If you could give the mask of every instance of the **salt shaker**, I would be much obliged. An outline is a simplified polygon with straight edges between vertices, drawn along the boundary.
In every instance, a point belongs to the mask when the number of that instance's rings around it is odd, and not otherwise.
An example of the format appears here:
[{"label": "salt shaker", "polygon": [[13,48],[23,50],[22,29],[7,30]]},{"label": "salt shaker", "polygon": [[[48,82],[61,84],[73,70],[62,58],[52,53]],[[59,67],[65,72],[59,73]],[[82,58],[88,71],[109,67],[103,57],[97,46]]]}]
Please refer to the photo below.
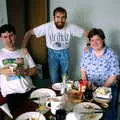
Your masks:
[{"label": "salt shaker", "polygon": [[64,94],[66,92],[67,86],[66,82],[67,80],[67,74],[64,74],[62,77],[61,90],[61,94]]}]

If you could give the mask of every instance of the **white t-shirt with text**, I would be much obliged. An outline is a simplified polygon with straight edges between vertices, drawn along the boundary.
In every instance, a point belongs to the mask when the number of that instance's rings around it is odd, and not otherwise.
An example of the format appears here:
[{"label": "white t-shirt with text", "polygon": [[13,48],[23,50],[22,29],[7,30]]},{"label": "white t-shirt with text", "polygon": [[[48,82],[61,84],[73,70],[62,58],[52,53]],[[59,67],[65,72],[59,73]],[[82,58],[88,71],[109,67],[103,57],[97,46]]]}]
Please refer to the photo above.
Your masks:
[{"label": "white t-shirt with text", "polygon": [[46,38],[46,43],[47,47],[55,50],[60,50],[69,48],[70,42],[70,41],[72,38],[73,37],[79,37],[79,38],[83,36],[84,30],[84,29],[73,24],[65,24],[64,28],[62,29],[57,29],[53,21],[48,23],[47,23],[39,26],[33,29],[33,31],[37,38],[38,37],[45,36]]}]

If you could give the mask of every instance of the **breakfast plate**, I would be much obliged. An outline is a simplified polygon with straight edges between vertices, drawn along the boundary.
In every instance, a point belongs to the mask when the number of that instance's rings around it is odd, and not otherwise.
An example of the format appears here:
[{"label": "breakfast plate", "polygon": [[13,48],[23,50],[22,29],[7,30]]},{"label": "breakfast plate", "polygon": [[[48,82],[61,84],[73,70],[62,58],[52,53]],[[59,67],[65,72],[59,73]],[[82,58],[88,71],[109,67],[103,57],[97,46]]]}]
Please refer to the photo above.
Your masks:
[{"label": "breakfast plate", "polygon": [[62,83],[56,83],[52,85],[52,89],[57,90],[55,91],[60,91],[62,87]]},{"label": "breakfast plate", "polygon": [[96,102],[101,103],[106,103],[110,102],[110,101],[112,98],[111,88],[103,87],[98,87],[93,94],[93,98]]},{"label": "breakfast plate", "polygon": [[38,112],[27,112],[25,113],[24,113],[17,117],[16,120],[46,120],[46,119],[43,114],[42,114]]},{"label": "breakfast plate", "polygon": [[103,113],[101,112],[103,112],[101,107],[93,103],[89,102],[81,102],[83,103],[76,104],[73,109],[73,112],[79,113],[80,114],[82,119],[87,120],[99,120],[103,115]]},{"label": "breakfast plate", "polygon": [[93,93],[97,96],[95,97],[107,98],[109,98],[107,99],[111,98],[111,88],[103,87],[98,87],[95,91],[95,93]]},{"label": "breakfast plate", "polygon": [[[30,99],[33,99],[33,103],[34,102],[38,104],[39,104],[40,100],[39,102],[40,99],[45,99],[43,100],[48,101],[48,98],[55,97],[56,95],[56,94],[53,90],[46,88],[42,88],[38,89],[32,92],[30,96]],[[34,100],[35,97],[35,99],[38,98],[38,99],[39,100]]]}]

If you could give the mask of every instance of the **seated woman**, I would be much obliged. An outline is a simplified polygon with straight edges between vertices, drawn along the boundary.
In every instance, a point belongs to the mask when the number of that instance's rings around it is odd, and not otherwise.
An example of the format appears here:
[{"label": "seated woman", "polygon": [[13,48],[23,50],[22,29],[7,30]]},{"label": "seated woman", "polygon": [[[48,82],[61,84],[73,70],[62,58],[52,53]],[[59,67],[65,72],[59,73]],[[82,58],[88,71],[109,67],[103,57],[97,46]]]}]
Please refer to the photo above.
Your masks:
[{"label": "seated woman", "polygon": [[81,61],[80,71],[81,73],[81,77],[83,80],[87,80],[91,82],[88,83],[95,85],[94,86],[98,87],[100,86],[111,87],[112,91],[112,95],[113,97],[109,105],[110,109],[109,110],[105,112],[103,120],[116,120],[117,114],[117,97],[118,89],[116,85],[116,79],[117,77],[120,73],[118,57],[115,53],[111,48],[106,47],[105,42],[105,37],[104,33],[101,29],[95,28],[94,28],[90,30],[88,34],[88,38],[90,43],[90,47],[91,47],[89,51],[83,54]]}]

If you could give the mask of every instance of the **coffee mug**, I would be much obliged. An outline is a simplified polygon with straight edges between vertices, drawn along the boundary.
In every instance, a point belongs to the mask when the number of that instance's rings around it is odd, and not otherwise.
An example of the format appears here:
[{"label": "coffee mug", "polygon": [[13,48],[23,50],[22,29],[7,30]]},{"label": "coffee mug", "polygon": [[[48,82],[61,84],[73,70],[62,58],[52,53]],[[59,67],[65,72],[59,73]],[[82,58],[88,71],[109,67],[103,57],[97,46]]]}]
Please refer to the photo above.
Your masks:
[{"label": "coffee mug", "polygon": [[13,72],[16,70],[17,66],[17,64],[11,64],[9,67],[9,69]]},{"label": "coffee mug", "polygon": [[66,120],[82,120],[80,116],[80,114],[73,112],[69,112],[66,116]]},{"label": "coffee mug", "polygon": [[64,100],[63,101],[63,96],[58,96],[56,97],[50,98],[50,100],[46,102],[46,107],[50,109],[51,109],[51,113],[55,115],[56,114],[56,110],[63,108]]}]

